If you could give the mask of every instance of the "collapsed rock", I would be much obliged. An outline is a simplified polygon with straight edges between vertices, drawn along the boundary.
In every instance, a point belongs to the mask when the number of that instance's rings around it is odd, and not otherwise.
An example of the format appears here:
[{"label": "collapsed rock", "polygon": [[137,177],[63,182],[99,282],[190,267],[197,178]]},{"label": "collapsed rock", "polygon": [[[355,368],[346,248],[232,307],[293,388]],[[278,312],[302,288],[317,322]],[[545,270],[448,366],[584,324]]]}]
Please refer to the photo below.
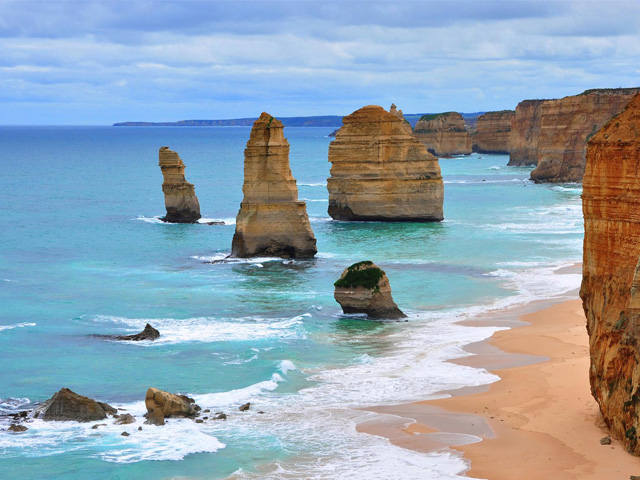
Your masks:
[{"label": "collapsed rock", "polygon": [[164,425],[164,419],[171,417],[194,417],[200,409],[195,403],[193,399],[183,395],[177,395],[154,388],[149,388],[146,395],[145,403],[148,413],[146,414],[147,420],[145,423],[155,425]]},{"label": "collapsed rock", "polygon": [[248,411],[250,408],[250,402],[248,402],[239,407],[239,411]]},{"label": "collapsed rock", "polygon": [[344,270],[339,280],[334,283],[335,288],[334,295],[335,300],[339,303],[346,314],[363,313],[372,318],[385,319],[396,319],[407,317],[397,306],[392,298],[390,285],[386,273],[370,261],[364,261],[352,265]]},{"label": "collapsed rock", "polygon": [[67,388],[61,388],[53,397],[42,404],[37,410],[39,417],[46,421],[71,421],[86,422],[106,419],[108,411],[115,411],[115,409],[107,404],[99,402],[87,397],[79,395]]},{"label": "collapsed rock", "polygon": [[130,414],[125,414],[123,415],[122,415],[113,422],[116,425],[122,425],[131,424],[136,422],[135,418]]},{"label": "collapsed rock", "polygon": [[15,432],[17,433],[27,431],[28,429],[26,426],[17,424],[11,424],[9,428],[8,427],[8,431]]}]

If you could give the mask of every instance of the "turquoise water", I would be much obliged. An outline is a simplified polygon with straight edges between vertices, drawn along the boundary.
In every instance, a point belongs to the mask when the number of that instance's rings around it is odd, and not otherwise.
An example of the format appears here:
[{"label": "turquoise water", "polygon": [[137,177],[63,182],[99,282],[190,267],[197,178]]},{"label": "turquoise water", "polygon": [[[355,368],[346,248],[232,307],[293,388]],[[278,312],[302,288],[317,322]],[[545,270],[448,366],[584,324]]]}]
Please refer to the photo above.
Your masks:
[{"label": "turquoise water", "polygon": [[[580,285],[578,275],[554,273],[555,269],[581,260],[582,223],[578,185],[535,185],[527,180],[530,169],[506,167],[508,156],[478,155],[440,160],[445,182],[445,221],[438,224],[335,223],[327,216],[328,128],[286,128],[291,147],[290,163],[318,241],[318,258],[306,262],[266,259],[210,264],[228,255],[242,193],[243,151],[250,128],[0,127],[0,206],[0,409],[11,412],[48,398],[62,387],[127,409],[139,418],[136,424],[91,430],[91,425],[34,421],[25,434],[0,433],[0,470],[4,479],[72,478],[77,479],[204,478],[459,478],[466,463],[449,453],[420,454],[389,445],[384,439],[355,432],[355,424],[372,416],[355,408],[428,398],[441,390],[492,382],[496,377],[484,371],[445,363],[446,359],[464,355],[462,345],[489,336],[496,329],[462,327],[455,320],[565,292]],[[409,316],[409,322],[375,323],[341,315],[331,286],[346,266],[364,259],[373,260],[388,273],[396,302]],[[205,219],[224,220],[227,225],[172,225],[159,222],[164,206],[156,151],[165,144],[178,151],[186,164],[186,178],[195,185]],[[229,414],[227,422],[170,421],[164,428],[147,426],[140,432],[146,389],[151,386],[194,396],[202,407]],[[148,321],[163,334],[156,343],[112,342],[91,335],[139,332]],[[252,411],[239,413],[237,407],[250,400]]]}]

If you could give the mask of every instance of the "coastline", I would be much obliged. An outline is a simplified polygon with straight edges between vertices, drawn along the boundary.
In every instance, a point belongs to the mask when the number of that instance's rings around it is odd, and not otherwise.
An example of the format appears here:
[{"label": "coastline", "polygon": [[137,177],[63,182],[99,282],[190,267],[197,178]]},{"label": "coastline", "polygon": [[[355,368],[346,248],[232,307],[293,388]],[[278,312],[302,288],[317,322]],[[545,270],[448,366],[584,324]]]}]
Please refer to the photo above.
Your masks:
[{"label": "coastline", "polygon": [[576,291],[557,299],[535,302],[513,309],[460,323],[472,326],[509,326],[513,328],[499,331],[487,340],[467,345],[464,350],[474,355],[451,361],[459,364],[485,369],[501,377],[496,383],[442,393],[451,394],[449,398],[366,409],[382,415],[358,425],[358,431],[385,437],[398,446],[424,452],[456,450],[471,464],[466,476],[495,480],[532,480],[552,478],[560,480],[617,478],[624,479],[640,473],[640,458],[629,455],[615,439],[610,445],[600,445],[600,439],[608,435],[595,401],[591,395],[588,377],[589,360],[588,339],[581,303]]}]

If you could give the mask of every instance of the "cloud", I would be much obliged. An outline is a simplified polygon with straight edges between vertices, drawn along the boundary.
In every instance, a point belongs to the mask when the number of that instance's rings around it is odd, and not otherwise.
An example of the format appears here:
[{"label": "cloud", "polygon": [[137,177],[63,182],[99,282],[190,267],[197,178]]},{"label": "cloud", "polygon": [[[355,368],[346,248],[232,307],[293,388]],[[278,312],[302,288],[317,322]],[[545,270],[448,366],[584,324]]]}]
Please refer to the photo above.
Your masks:
[{"label": "cloud", "polygon": [[281,115],[346,114],[367,103],[390,104],[393,100],[406,112],[471,111],[512,108],[522,99],[560,97],[594,87],[639,86],[637,66],[640,55],[640,5],[634,2],[476,1],[343,1],[339,2],[301,1],[179,1],[42,1],[0,1],[0,83],[1,123],[43,123],[42,119],[65,111],[80,123],[107,123],[126,120],[174,120],[192,118],[227,118],[251,116],[265,109]]}]

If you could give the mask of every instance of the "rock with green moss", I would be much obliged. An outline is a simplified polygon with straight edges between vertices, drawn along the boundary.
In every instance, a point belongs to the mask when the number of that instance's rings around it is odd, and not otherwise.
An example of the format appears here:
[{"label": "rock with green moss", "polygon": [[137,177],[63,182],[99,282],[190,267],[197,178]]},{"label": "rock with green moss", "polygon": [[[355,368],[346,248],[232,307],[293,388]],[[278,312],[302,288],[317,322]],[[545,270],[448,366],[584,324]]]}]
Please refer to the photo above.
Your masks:
[{"label": "rock with green moss", "polygon": [[370,261],[363,261],[354,264],[344,270],[341,276],[334,284],[335,288],[334,297],[341,306],[344,313],[349,314],[365,313],[369,318],[382,319],[396,319],[406,317],[393,300],[389,281],[384,271]]}]

